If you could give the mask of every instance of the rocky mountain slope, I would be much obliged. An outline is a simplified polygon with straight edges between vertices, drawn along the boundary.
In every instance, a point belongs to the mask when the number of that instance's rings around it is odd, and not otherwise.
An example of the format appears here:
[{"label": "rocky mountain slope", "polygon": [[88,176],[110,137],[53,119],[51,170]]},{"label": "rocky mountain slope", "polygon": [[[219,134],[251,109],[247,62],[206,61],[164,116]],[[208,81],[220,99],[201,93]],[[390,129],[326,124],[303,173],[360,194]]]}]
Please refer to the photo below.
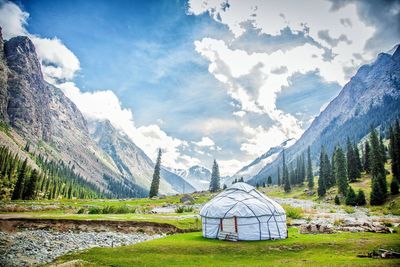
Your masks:
[{"label": "rocky mountain slope", "polygon": [[[336,144],[343,145],[348,137],[354,141],[358,141],[369,132],[371,127],[384,126],[396,119],[400,117],[400,47],[398,46],[393,54],[387,53],[381,53],[372,64],[362,66],[344,87],[337,97],[327,106],[313,122],[298,141],[292,146],[286,150],[286,155],[289,162],[293,160],[301,153],[305,152],[309,145],[311,148],[312,159],[316,160],[322,144],[330,154]],[[264,168],[249,181],[253,184],[262,181],[271,174],[273,181],[276,182],[277,176],[277,169],[281,164],[282,158],[280,154],[274,161],[263,167]]]},{"label": "rocky mountain slope", "polygon": [[[100,148],[112,158],[120,173],[125,177],[131,177],[134,183],[144,188],[149,188],[150,186],[154,168],[154,164],[150,158],[137,146],[132,141],[128,136],[114,128],[108,120],[99,120],[87,119],[90,135]],[[181,177],[163,168],[162,167],[160,186],[160,192],[165,193],[191,192],[195,191],[195,188]]]},{"label": "rocky mountain slope", "polygon": [[[60,89],[46,82],[43,77],[40,64],[33,44],[29,38],[21,36],[12,38],[7,41],[3,41],[0,29],[0,118],[2,125],[9,127],[12,134],[3,132],[0,136],[0,144],[9,146],[16,153],[25,158],[28,154],[21,150],[25,143],[30,142],[31,153],[39,154],[51,160],[62,161],[70,166],[75,172],[94,184],[102,191],[109,193],[116,188],[125,188],[135,196],[144,196],[150,185],[154,164],[131,140],[120,134],[110,125],[105,124],[94,126],[93,123],[89,124],[77,107]],[[193,192],[194,188],[181,177],[164,170],[159,192],[165,194],[180,192],[180,188],[185,184],[186,191]]]}]

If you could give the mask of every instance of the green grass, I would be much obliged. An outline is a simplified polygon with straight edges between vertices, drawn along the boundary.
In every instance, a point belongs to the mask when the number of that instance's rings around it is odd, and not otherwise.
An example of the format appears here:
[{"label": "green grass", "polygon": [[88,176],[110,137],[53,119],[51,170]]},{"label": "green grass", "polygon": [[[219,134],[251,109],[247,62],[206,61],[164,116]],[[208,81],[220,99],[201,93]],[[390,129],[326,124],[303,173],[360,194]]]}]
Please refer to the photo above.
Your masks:
[{"label": "green grass", "polygon": [[173,235],[168,237],[134,245],[115,248],[96,248],[78,253],[63,256],[56,262],[66,262],[72,260],[82,260],[85,266],[213,266],[349,266],[400,266],[400,259],[381,259],[359,258],[357,254],[365,254],[375,249],[382,248],[400,250],[400,234],[352,233],[346,233],[311,235],[299,234],[297,229],[291,228],[289,232],[289,238],[284,240],[243,242],[229,242],[203,238],[200,232]]}]

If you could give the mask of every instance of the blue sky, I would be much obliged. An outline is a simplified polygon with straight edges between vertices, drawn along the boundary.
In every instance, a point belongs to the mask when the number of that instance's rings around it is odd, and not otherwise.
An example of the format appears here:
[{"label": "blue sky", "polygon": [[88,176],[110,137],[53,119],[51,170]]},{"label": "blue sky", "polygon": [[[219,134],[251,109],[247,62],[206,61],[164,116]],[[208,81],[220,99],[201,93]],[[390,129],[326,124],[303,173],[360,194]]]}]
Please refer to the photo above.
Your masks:
[{"label": "blue sky", "polygon": [[[398,25],[389,30],[386,24],[392,24],[399,16],[399,1],[390,1],[384,6],[372,2],[310,1],[305,6],[282,1],[208,1],[187,0],[143,1],[53,1],[1,1],[1,10],[7,19],[0,20],[1,27],[7,28],[5,37],[23,34],[31,36],[37,48],[47,80],[63,89],[88,118],[107,119],[129,136],[154,159],[157,146],[165,151],[164,165],[174,168],[185,168],[196,163],[210,168],[213,158],[219,160],[223,174],[231,174],[269,148],[289,138],[298,138],[324,106],[337,95],[341,88],[360,65],[371,62],[378,52],[390,49],[398,40]],[[388,10],[394,10],[393,16],[382,16]]]}]

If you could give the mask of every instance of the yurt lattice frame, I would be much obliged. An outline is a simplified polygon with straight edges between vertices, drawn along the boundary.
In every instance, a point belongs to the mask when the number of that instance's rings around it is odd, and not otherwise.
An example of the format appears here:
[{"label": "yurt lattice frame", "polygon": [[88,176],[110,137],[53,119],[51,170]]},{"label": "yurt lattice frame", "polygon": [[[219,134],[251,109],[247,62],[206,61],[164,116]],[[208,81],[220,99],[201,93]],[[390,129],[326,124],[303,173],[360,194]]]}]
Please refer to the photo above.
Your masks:
[{"label": "yurt lattice frame", "polygon": [[287,238],[286,214],[284,210],[280,205],[257,190],[253,187],[244,183],[237,183],[222,192],[209,202],[205,204],[200,213],[202,218],[203,236],[209,238],[214,238],[238,240],[257,240],[280,239]]}]

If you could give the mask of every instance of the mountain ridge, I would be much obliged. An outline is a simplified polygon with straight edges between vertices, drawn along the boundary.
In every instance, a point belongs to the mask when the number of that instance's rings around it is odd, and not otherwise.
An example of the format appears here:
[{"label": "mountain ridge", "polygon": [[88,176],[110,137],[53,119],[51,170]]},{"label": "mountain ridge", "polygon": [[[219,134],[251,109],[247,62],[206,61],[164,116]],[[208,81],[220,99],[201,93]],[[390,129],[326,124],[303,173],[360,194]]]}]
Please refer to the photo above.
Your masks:
[{"label": "mountain ridge", "polygon": [[[398,45],[393,55],[381,52],[373,63],[361,66],[356,73],[333,100],[328,105],[314,120],[309,127],[295,144],[286,150],[285,154],[288,162],[289,163],[302,153],[306,152],[307,147],[311,146],[311,155],[314,162],[317,158],[319,149],[324,145],[329,154],[332,152],[335,145],[343,145],[348,137],[355,141],[357,141],[367,134],[371,126],[375,127],[380,125],[384,125],[389,123],[400,116],[400,48]],[[282,158],[280,153],[277,159],[263,167],[260,172],[248,181],[253,184],[263,181],[271,174],[273,180],[276,184],[276,178],[277,169],[281,164]]]}]

